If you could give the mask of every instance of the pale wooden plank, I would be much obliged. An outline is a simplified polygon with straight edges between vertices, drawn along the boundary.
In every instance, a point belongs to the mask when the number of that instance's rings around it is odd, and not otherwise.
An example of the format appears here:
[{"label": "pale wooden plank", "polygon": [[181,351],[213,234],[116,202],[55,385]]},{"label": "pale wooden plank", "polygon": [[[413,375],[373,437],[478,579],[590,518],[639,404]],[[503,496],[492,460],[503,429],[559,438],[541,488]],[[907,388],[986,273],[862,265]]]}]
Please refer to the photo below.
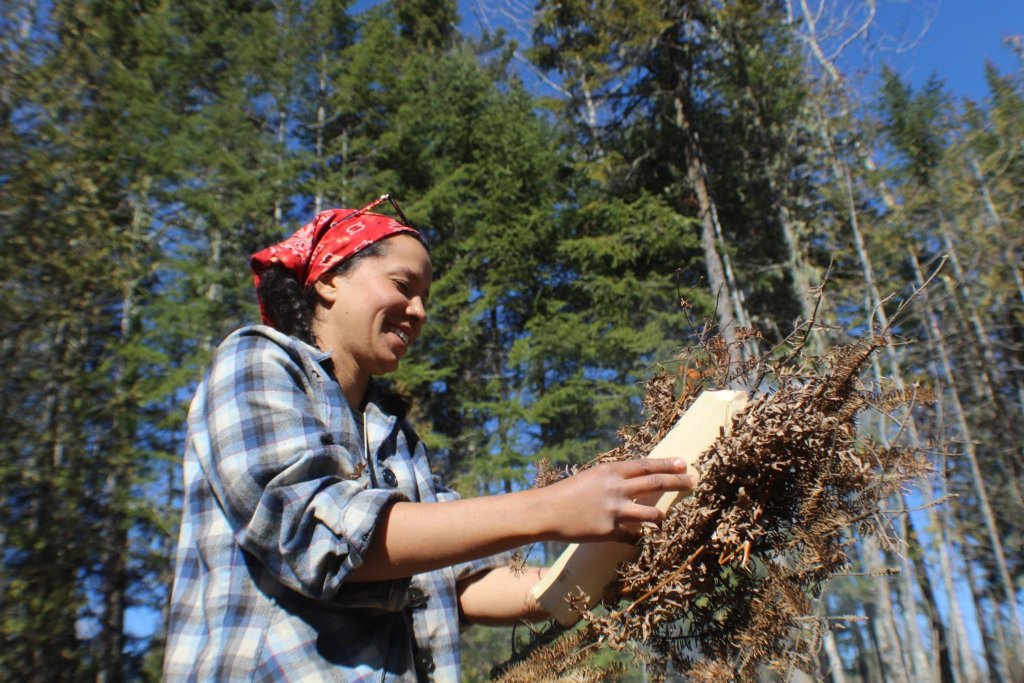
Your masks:
[{"label": "pale wooden plank", "polygon": [[[634,545],[612,542],[571,544],[549,569],[544,578],[531,590],[531,596],[563,625],[568,626],[578,621],[579,615],[569,607],[566,598],[582,591],[589,597],[588,608],[592,608],[602,598],[605,588],[615,580],[617,567],[622,563],[636,558],[640,550]],[[747,400],[745,391],[704,391],[674,426],[649,454],[649,458],[684,458],[690,471],[699,473],[696,467],[697,460],[731,424],[732,418],[745,407]],[[655,505],[665,512],[683,497],[678,491],[661,494]]]}]

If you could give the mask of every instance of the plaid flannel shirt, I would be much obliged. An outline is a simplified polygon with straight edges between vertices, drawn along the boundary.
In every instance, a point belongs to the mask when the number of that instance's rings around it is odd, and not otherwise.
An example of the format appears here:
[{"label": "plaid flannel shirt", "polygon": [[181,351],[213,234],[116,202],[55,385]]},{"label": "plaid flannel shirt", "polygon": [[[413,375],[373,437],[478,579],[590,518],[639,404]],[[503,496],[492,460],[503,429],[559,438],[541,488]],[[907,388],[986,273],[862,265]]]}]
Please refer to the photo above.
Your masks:
[{"label": "plaid flannel shirt", "polygon": [[365,409],[371,467],[364,467],[362,428],[330,371],[329,354],[265,326],[250,326],[233,333],[219,348],[190,408],[184,466],[185,499],[176,562],[164,672],[165,680],[328,681],[459,681],[459,620],[455,582],[503,563],[500,555],[400,580],[371,583],[345,583],[346,575],[361,564],[382,508],[395,500],[429,502],[453,499],[456,495],[439,486],[430,471],[424,448],[408,426],[370,401]]}]

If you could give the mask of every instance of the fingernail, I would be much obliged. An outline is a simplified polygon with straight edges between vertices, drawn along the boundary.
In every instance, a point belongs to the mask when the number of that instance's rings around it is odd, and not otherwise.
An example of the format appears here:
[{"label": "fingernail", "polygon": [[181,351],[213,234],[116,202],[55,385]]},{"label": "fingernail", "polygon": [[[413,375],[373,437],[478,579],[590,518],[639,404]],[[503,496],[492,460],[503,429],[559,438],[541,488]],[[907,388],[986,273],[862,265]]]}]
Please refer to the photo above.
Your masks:
[{"label": "fingernail", "polygon": [[682,471],[685,471],[687,467],[687,464],[685,460],[681,458],[677,458],[674,463],[676,468]]},{"label": "fingernail", "polygon": [[698,485],[699,481],[699,477],[695,474],[691,474],[687,476],[689,476],[691,488],[695,488]]}]

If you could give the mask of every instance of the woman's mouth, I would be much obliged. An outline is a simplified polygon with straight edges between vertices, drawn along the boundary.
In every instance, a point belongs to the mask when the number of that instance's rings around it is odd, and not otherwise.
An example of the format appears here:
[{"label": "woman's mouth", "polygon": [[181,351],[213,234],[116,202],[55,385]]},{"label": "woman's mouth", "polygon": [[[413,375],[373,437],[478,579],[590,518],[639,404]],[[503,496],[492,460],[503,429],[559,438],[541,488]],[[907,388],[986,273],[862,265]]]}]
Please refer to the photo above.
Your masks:
[{"label": "woman's mouth", "polygon": [[409,333],[397,327],[391,326],[390,327],[389,331],[394,333],[395,335],[399,337],[405,346],[408,346],[410,342],[410,337]]}]

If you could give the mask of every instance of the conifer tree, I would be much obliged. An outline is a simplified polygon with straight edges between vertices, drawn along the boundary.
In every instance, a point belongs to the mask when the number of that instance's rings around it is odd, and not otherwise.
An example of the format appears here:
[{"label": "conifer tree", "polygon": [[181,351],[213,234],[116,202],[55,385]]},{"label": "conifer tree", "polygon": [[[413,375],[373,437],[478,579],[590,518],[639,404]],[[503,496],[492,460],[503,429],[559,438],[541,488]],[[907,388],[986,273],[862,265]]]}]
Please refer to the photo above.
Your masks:
[{"label": "conifer tree", "polygon": [[[961,381],[967,387],[950,386],[952,422],[959,425],[958,440],[963,441],[968,468],[963,468],[964,494],[973,493],[972,500],[984,522],[985,538],[992,554],[992,569],[1008,606],[1011,638],[1018,639],[1024,635],[1015,598],[1014,584],[1004,539],[1016,535],[1006,530],[1017,528],[1017,521],[997,519],[1001,506],[992,506],[994,482],[1002,481],[1004,486],[1017,484],[1002,455],[1017,449],[993,432],[980,449],[972,429],[988,430],[993,418],[1013,424],[1019,413],[1013,409],[1013,394],[1002,374],[1003,364],[995,359],[987,324],[982,318],[972,286],[978,276],[962,268],[964,240],[970,250],[970,233],[963,231],[964,239],[957,235],[960,224],[972,224],[980,218],[975,212],[964,212],[947,201],[957,195],[956,185],[966,176],[959,155],[950,155],[949,118],[943,119],[942,92],[938,83],[933,82],[915,94],[891,72],[885,72],[882,99],[885,135],[902,162],[891,179],[905,199],[895,218],[924,233],[907,235],[919,245],[927,244],[928,237],[935,239],[950,262],[955,289],[949,292],[951,303],[960,299],[956,314],[946,319],[946,326],[962,328],[961,340],[970,340],[955,350],[963,359],[958,365],[971,369]],[[965,390],[973,393],[977,411],[965,416],[961,396]],[[983,467],[1003,476],[986,476]]]},{"label": "conifer tree", "polygon": [[[697,219],[707,281],[723,333],[731,338],[737,327],[749,327],[753,316],[766,328],[779,319],[793,319],[800,296],[792,289],[793,272],[805,283],[807,277],[794,239],[787,255],[776,248],[796,226],[786,207],[795,203],[788,177],[800,177],[791,162],[794,112],[799,111],[802,92],[780,5],[742,2],[723,9],[702,2],[673,6],[650,2],[626,11],[566,3],[541,7],[533,52],[539,65],[563,73],[573,94],[566,111],[572,121],[598,121],[578,128],[585,145],[596,132],[602,154],[594,159],[594,172],[612,193],[626,197],[643,191],[661,199],[682,216]],[[599,113],[595,118],[582,112],[596,102]],[[750,269],[737,268],[737,259],[751,262]],[[751,275],[756,270],[768,275],[758,280]],[[696,283],[699,271],[687,274]]]},{"label": "conifer tree", "polygon": [[346,157],[326,179],[326,190],[355,204],[386,191],[396,194],[410,218],[422,225],[432,250],[435,272],[428,329],[418,345],[421,353],[405,362],[397,381],[416,398],[416,410],[429,424],[420,423],[429,442],[451,455],[446,468],[449,475],[464,474],[480,488],[495,479],[510,483],[519,477],[519,444],[514,443],[522,427],[516,413],[517,383],[507,352],[534,312],[540,270],[537,261],[551,242],[550,224],[540,219],[550,210],[558,161],[549,144],[550,134],[531,110],[530,100],[514,82],[505,93],[497,87],[468,44],[455,44],[452,26],[454,5],[435,3],[416,11],[401,2],[392,10],[385,6],[369,12],[362,27],[362,39],[339,56],[346,65],[329,108],[344,126]]},{"label": "conifer tree", "polygon": [[[13,373],[42,380],[15,384],[10,399],[18,412],[36,404],[42,412],[12,422],[4,460],[13,476],[5,479],[12,504],[4,524],[11,552],[4,559],[4,628],[8,634],[5,667],[24,680],[63,680],[91,671],[104,680],[120,680],[124,674],[124,614],[128,604],[128,572],[133,558],[126,534],[138,518],[131,495],[145,466],[136,456],[140,412],[137,347],[134,338],[138,291],[153,255],[146,247],[149,175],[141,127],[128,134],[136,113],[152,102],[145,98],[145,78],[132,73],[142,54],[140,37],[125,6],[108,3],[82,3],[36,10],[30,5],[22,9],[33,20],[30,35],[50,48],[13,87],[29,85],[12,100],[12,157],[21,163],[12,180],[4,253],[10,256],[12,285],[5,306],[15,341],[5,359]],[[93,638],[94,653],[81,646],[82,633]]]}]

